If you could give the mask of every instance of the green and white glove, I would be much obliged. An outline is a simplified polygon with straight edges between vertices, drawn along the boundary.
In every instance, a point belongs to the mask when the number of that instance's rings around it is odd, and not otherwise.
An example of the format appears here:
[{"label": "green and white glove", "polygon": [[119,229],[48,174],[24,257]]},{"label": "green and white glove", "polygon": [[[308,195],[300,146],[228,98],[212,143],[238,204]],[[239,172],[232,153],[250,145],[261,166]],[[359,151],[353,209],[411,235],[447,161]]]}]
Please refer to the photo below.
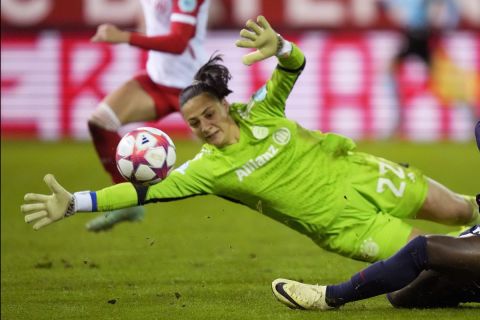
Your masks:
[{"label": "green and white glove", "polygon": [[235,46],[245,48],[256,48],[257,50],[243,56],[242,61],[245,65],[250,65],[257,62],[279,54],[282,48],[284,41],[272,28],[264,16],[257,16],[257,23],[250,19],[245,24],[246,27],[240,31],[240,36],[243,38],[236,41]]},{"label": "green and white glove", "polygon": [[25,222],[29,223],[35,221],[32,229],[37,230],[52,223],[75,213],[75,202],[73,196],[59,184],[51,174],[47,174],[44,178],[44,181],[52,192],[52,195],[29,193],[25,195],[24,199],[26,203],[21,206],[21,210],[25,215]]}]

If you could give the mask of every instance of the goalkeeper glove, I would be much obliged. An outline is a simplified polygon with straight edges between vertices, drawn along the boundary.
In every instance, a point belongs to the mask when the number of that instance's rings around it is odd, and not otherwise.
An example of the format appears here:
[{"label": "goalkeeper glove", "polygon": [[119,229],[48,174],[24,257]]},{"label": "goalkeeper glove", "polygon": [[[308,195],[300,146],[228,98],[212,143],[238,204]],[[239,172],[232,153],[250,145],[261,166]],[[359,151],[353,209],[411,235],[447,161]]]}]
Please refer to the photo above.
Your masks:
[{"label": "goalkeeper glove", "polygon": [[53,194],[49,195],[29,193],[25,195],[24,200],[28,203],[21,205],[21,210],[25,215],[25,222],[29,223],[35,221],[33,228],[35,230],[39,229],[63,218],[63,217],[71,215],[75,213],[75,204],[74,197],[56,181],[53,175],[47,174],[43,179]]},{"label": "goalkeeper glove", "polygon": [[256,48],[257,50],[243,56],[242,61],[245,65],[250,65],[254,63],[268,58],[272,56],[287,53],[291,50],[284,52],[283,48],[285,40],[273,30],[267,20],[262,16],[257,16],[257,23],[250,19],[245,23],[246,27],[239,32],[242,39],[236,41],[236,46],[244,48]]}]

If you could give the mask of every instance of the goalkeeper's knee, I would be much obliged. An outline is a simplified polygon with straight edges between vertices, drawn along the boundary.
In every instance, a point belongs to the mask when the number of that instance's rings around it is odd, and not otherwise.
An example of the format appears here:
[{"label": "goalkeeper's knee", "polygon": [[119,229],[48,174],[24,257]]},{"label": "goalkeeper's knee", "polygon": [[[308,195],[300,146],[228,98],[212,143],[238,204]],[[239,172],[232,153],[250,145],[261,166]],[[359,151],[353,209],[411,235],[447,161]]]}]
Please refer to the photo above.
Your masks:
[{"label": "goalkeeper's knee", "polygon": [[480,224],[480,194],[475,198],[474,196],[462,195],[460,196],[468,203],[470,208],[471,208],[471,217],[468,222],[468,224],[472,225],[476,224]]}]

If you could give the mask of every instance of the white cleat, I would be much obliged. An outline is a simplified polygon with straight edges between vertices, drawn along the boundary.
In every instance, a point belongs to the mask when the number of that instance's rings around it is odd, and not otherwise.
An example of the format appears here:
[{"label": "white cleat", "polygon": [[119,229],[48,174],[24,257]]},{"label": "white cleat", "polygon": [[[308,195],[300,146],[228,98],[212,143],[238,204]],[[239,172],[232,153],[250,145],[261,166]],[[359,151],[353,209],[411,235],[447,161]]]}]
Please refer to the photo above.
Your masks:
[{"label": "white cleat", "polygon": [[86,225],[86,229],[93,232],[106,231],[111,229],[115,225],[119,223],[124,221],[128,221],[133,222],[142,220],[144,216],[144,207],[140,206],[136,206],[107,212],[89,221]]},{"label": "white cleat", "polygon": [[296,281],[285,279],[277,279],[272,282],[272,291],[276,298],[282,303],[293,309],[314,310],[320,310],[322,311],[332,309],[326,302],[326,286],[304,284]]}]

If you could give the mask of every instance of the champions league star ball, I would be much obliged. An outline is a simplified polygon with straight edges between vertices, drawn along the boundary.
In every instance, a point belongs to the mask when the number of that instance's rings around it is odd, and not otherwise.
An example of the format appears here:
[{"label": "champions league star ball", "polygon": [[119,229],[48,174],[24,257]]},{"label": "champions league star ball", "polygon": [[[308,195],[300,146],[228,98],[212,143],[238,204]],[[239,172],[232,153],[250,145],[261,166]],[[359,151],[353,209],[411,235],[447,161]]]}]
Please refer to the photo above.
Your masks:
[{"label": "champions league star ball", "polygon": [[169,136],[162,131],[158,129],[150,127],[141,127],[125,134],[120,141],[117,147],[116,154],[116,161],[118,170],[125,179],[135,184],[151,185],[159,182],[166,178],[172,170],[176,160],[176,152],[174,143]]}]

